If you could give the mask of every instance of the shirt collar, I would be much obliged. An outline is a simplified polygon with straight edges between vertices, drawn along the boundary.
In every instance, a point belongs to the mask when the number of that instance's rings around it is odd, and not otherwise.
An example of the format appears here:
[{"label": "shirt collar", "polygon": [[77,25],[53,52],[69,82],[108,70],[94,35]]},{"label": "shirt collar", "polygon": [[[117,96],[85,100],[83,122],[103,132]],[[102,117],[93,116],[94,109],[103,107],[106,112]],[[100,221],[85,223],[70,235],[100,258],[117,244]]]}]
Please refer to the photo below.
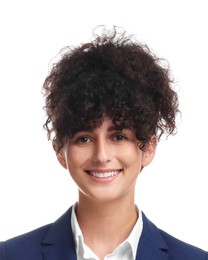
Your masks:
[{"label": "shirt collar", "polygon": [[75,211],[76,211],[77,203],[75,203],[72,208],[71,220],[71,224],[72,230],[75,240],[76,246],[77,246],[79,239],[80,236],[82,239],[82,243],[83,241],[83,237],[82,232],[78,223]]},{"label": "shirt collar", "polygon": [[132,249],[133,259],[136,259],[136,254],[138,246],[142,231],[143,227],[142,213],[140,209],[137,207],[138,214],[138,218],[136,223],[131,232],[129,236],[126,240],[131,246]]}]

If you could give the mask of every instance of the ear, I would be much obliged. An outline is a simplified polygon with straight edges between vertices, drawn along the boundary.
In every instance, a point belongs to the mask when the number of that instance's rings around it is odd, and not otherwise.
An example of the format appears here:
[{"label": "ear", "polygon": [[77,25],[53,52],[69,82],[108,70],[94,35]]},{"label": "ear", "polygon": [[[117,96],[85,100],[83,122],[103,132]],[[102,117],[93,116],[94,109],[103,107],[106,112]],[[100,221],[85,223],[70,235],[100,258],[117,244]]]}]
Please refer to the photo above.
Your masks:
[{"label": "ear", "polygon": [[53,149],[55,150],[57,158],[60,164],[66,169],[67,169],[67,166],[65,154],[64,148],[63,146],[59,152],[57,146],[57,145],[55,141],[53,141]]},{"label": "ear", "polygon": [[59,162],[62,166],[63,167],[66,169],[67,169],[67,165],[66,160],[64,149],[62,149],[56,154],[58,155],[56,155]]},{"label": "ear", "polygon": [[142,161],[142,168],[146,166],[151,163],[151,162],[153,159],[154,158],[157,145],[157,139],[155,135],[153,136],[152,136],[149,142],[149,143],[146,144],[144,149]]}]

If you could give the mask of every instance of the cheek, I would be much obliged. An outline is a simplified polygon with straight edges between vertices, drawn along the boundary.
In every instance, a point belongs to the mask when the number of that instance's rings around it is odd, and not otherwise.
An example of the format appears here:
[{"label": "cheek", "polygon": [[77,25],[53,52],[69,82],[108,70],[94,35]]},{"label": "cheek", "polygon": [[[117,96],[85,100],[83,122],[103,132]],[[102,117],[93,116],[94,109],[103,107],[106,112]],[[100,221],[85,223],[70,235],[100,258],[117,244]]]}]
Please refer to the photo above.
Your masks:
[{"label": "cheek", "polygon": [[89,152],[85,151],[81,150],[83,149],[70,148],[69,150],[68,148],[67,155],[67,160],[69,171],[70,169],[72,170],[76,168],[79,168],[88,160],[89,156]]},{"label": "cheek", "polygon": [[124,149],[120,150],[119,154],[119,158],[125,165],[131,167],[129,166],[136,167],[134,166],[139,167],[141,165],[142,161],[142,152],[138,149],[140,148],[134,147],[127,147]]}]

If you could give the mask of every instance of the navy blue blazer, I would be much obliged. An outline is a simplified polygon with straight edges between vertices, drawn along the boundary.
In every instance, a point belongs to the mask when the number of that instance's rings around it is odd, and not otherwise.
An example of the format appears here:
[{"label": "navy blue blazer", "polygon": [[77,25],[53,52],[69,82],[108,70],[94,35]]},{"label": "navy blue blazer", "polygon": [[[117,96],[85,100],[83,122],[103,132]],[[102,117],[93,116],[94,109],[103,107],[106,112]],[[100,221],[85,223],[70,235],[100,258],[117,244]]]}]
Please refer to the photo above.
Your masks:
[{"label": "navy blue blazer", "polygon": [[[74,241],[71,226],[70,224],[71,208],[54,223],[39,228],[33,231],[0,243],[0,260],[77,260]],[[185,243],[171,236],[163,231],[158,229],[155,225],[148,220],[143,213],[143,229],[137,251],[136,259],[139,260],[208,260],[208,253],[200,249]]]}]

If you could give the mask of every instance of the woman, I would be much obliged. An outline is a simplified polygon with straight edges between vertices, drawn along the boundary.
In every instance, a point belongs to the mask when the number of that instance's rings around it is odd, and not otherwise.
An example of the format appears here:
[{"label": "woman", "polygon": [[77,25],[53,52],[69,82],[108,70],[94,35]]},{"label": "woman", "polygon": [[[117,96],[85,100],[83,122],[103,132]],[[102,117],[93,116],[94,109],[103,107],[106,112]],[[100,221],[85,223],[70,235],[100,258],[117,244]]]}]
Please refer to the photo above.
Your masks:
[{"label": "woman", "polygon": [[132,39],[124,33],[118,34],[115,28],[113,32],[108,32],[104,30],[101,36],[96,36],[94,41],[84,44],[73,49],[67,49],[59,61],[53,67],[43,86],[46,104],[47,121],[44,126],[48,133],[48,138],[53,141],[53,146],[60,164],[68,170],[78,187],[79,193],[78,201],[59,219],[54,223],[0,244],[0,259],[23,260],[29,260],[47,259],[52,260],[81,259],[145,259],[164,260],[162,259],[193,260],[208,259],[208,254],[202,250],[182,242],[160,230],[146,218],[134,201],[135,185],[140,172],[154,159],[157,143],[163,134],[173,134],[176,129],[175,121],[178,110],[178,102],[177,93],[173,90],[168,68],[163,67],[160,60],[145,46]]}]

